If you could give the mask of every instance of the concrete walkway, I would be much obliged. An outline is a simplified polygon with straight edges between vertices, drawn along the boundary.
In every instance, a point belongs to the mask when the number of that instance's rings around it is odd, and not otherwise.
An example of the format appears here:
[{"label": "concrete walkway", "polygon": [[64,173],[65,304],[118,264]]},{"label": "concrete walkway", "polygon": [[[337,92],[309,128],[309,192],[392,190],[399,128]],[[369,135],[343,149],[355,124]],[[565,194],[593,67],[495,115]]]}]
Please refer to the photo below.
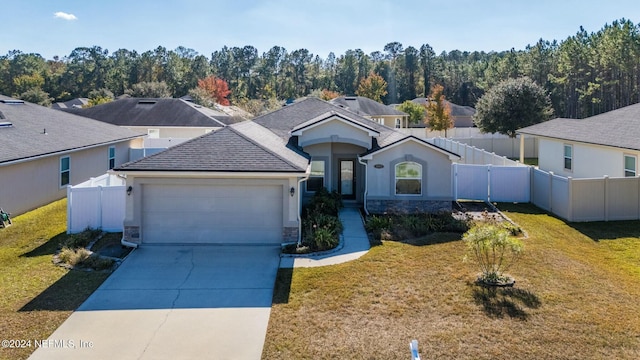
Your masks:
[{"label": "concrete walkway", "polygon": [[370,248],[369,240],[366,231],[364,227],[363,220],[358,208],[350,207],[343,207],[339,213],[339,217],[343,225],[342,243],[337,249],[328,251],[320,254],[298,255],[291,255],[283,254],[280,263],[280,268],[313,267],[324,266],[338,264],[354,260],[367,253]]}]

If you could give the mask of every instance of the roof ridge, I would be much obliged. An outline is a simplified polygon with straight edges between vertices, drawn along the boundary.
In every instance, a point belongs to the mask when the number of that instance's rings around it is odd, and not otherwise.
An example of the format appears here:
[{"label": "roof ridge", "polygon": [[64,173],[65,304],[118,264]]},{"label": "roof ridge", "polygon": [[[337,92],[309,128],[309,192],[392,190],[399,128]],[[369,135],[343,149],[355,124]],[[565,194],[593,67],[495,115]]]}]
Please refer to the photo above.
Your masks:
[{"label": "roof ridge", "polygon": [[[217,131],[213,131],[190,139],[181,143],[175,145],[153,154],[139,158],[139,159],[122,164],[116,168],[116,170],[129,165],[135,164],[149,158],[154,158],[160,155],[173,150],[184,146],[196,140],[213,134],[224,130],[229,127],[224,127]],[[146,148],[141,148],[144,149]]]},{"label": "roof ridge", "polygon": [[[297,168],[298,166],[287,159],[274,152],[270,149],[264,146],[242,132],[238,129],[235,128],[239,126],[228,126],[224,129],[228,128],[229,129],[246,140],[259,147],[265,151],[279,159],[292,167]],[[269,129],[257,123],[254,123],[251,119],[246,123],[251,122],[255,125],[260,127],[268,131],[276,137],[280,142],[281,138],[278,135],[274,133]],[[246,126],[249,124],[243,124],[246,122],[238,123],[243,125],[241,126]]]}]

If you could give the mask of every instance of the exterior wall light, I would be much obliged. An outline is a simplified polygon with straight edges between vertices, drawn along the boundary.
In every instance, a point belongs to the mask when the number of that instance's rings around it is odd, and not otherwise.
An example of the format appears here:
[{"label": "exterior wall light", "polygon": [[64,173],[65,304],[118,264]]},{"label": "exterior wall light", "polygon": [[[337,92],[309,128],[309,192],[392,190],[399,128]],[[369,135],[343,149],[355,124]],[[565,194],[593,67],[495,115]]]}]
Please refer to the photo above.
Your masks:
[{"label": "exterior wall light", "polygon": [[126,190],[127,195],[129,196],[131,193],[133,189],[132,186],[128,186],[128,188]]},{"label": "exterior wall light", "polygon": [[293,187],[291,187],[289,192],[291,197],[293,197],[295,193],[295,188]]}]

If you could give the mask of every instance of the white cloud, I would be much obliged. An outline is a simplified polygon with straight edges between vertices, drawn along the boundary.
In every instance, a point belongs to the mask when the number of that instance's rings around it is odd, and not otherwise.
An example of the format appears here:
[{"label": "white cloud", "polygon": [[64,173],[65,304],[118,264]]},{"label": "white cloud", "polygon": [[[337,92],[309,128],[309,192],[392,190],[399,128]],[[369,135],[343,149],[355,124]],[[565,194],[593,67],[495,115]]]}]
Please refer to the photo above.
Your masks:
[{"label": "white cloud", "polygon": [[77,17],[74,15],[69,13],[61,12],[57,12],[53,14],[55,18],[59,18],[70,21],[75,20],[77,20]]}]

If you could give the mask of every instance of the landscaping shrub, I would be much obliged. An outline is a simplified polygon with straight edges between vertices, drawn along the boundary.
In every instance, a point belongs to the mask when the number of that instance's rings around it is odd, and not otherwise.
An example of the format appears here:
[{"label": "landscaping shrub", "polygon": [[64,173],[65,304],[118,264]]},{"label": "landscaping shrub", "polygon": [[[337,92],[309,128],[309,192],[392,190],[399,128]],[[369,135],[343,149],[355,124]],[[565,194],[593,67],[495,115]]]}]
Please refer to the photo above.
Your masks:
[{"label": "landscaping shrub", "polygon": [[75,234],[68,234],[66,238],[62,241],[61,247],[66,247],[71,249],[82,248],[87,247],[90,242],[96,239],[101,232],[101,230],[88,228],[83,231],[83,232]]},{"label": "landscaping shrub", "polygon": [[511,236],[508,230],[503,227],[492,224],[480,224],[473,227],[463,235],[463,240],[467,246],[467,255],[465,259],[470,258],[478,264],[481,270],[481,274],[478,281],[488,284],[498,284],[510,280],[504,273],[521,255],[523,250],[523,245],[520,240]]},{"label": "landscaping shrub", "polygon": [[302,226],[302,245],[308,247],[310,251],[321,251],[331,249],[337,246],[339,242],[339,236],[342,230],[342,225],[338,217],[339,210],[342,206],[342,201],[340,195],[336,192],[329,192],[324,188],[315,193],[303,211]]},{"label": "landscaping shrub", "polygon": [[424,213],[422,214],[400,215],[373,215],[367,218],[365,226],[366,230],[373,235],[374,239],[379,240],[394,240],[401,241],[423,236],[436,232],[456,232],[463,233],[469,229],[469,221],[456,219],[449,213],[444,213],[434,214]]},{"label": "landscaping shrub", "polygon": [[60,261],[66,264],[73,266],[79,266],[84,261],[91,255],[90,251],[84,248],[73,249],[68,247],[64,247],[60,252],[58,256]]}]

